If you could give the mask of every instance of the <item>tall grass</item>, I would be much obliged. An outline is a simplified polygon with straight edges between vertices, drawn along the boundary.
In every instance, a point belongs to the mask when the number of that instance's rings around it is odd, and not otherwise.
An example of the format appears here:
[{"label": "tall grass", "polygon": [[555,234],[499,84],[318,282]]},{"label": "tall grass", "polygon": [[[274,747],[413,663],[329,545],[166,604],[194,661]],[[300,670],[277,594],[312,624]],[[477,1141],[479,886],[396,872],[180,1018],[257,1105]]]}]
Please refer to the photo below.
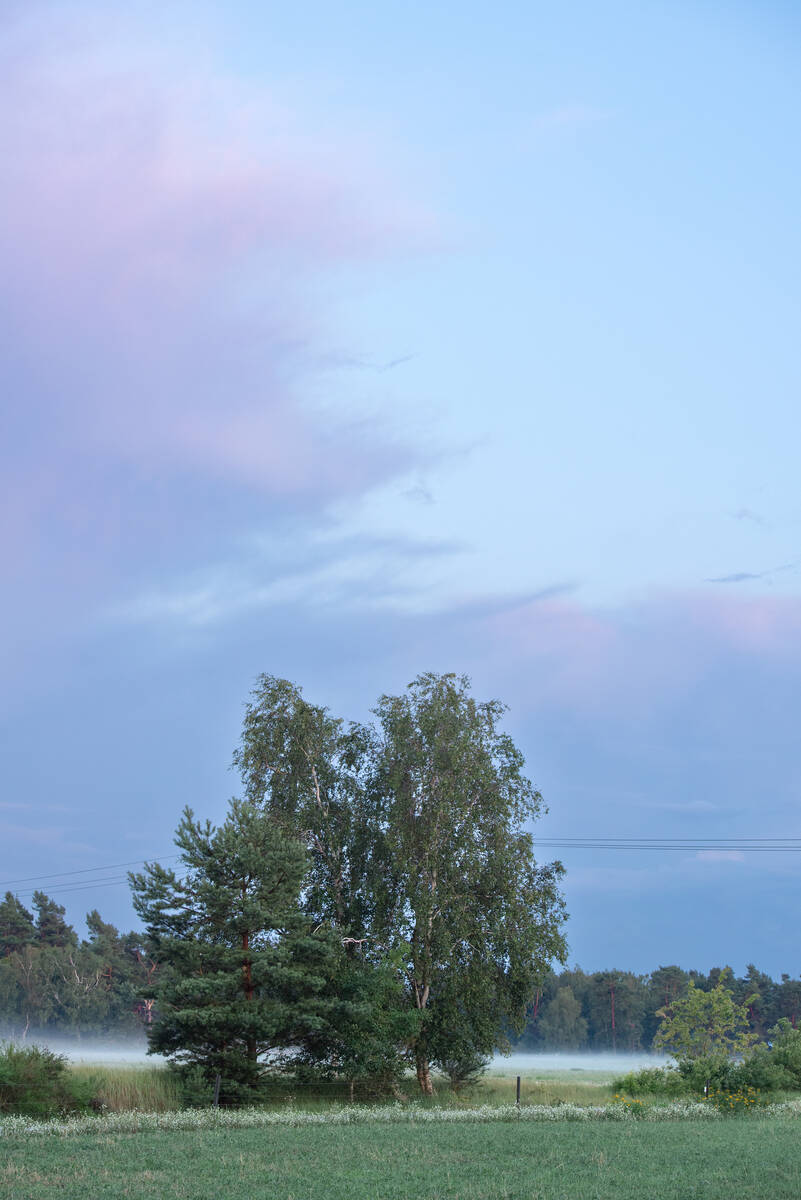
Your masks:
[{"label": "tall grass", "polygon": [[[149,1065],[73,1064],[70,1069],[80,1079],[91,1083],[96,1102],[106,1111],[170,1112],[180,1109],[183,1104],[179,1080],[167,1067]],[[523,1076],[521,1083],[521,1103],[530,1105],[577,1104],[600,1104],[612,1099],[614,1090],[608,1084],[584,1080],[540,1079]],[[491,1074],[477,1084],[454,1093],[445,1078],[435,1078],[436,1096],[423,1102],[427,1107],[462,1108],[478,1105],[502,1106],[514,1103],[516,1096],[516,1076]],[[268,1108],[282,1108],[288,1105],[311,1110],[323,1110],[333,1103],[346,1103],[349,1097],[348,1084],[328,1082],[302,1084],[284,1079],[268,1083],[265,1089],[264,1106]],[[410,1077],[399,1084],[395,1098],[409,1102],[421,1100],[415,1077]],[[387,1102],[386,1094],[370,1095],[370,1089],[358,1087],[354,1098],[361,1102]]]},{"label": "tall grass", "polygon": [[155,1112],[175,1111],[181,1108],[181,1095],[178,1080],[172,1072],[163,1067],[147,1065],[132,1066],[73,1064],[70,1070],[80,1079],[91,1082],[95,1101],[106,1110],[112,1112],[138,1111]]}]

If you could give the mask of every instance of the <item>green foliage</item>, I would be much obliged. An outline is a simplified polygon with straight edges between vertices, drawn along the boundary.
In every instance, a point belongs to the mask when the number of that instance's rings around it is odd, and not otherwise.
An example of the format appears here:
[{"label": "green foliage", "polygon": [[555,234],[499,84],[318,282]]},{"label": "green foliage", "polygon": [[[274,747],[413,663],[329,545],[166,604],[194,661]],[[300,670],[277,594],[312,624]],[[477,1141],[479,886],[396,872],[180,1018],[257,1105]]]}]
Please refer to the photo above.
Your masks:
[{"label": "green foliage", "polygon": [[647,1110],[644,1104],[639,1100],[621,1093],[615,1095],[613,1104],[637,1120],[645,1119]]},{"label": "green foliage", "polygon": [[77,945],[77,938],[74,931],[65,920],[65,908],[39,890],[33,892],[33,904],[36,911],[36,934],[38,944],[43,947],[60,948]]},{"label": "green foliage", "polygon": [[218,1072],[222,1078],[220,1102],[227,1105],[258,1097],[265,1054],[320,1036],[347,1004],[333,995],[330,987],[339,946],[328,930],[313,930],[298,905],[305,864],[304,848],[269,815],[249,802],[233,800],[226,821],[219,827],[197,821],[187,808],[175,836],[185,870],[183,877],[154,863],[131,878],[135,909],[144,920],[158,957],[168,965],[154,986],[159,1016],[149,1031],[150,1048],[178,1062],[200,1066],[209,1082]]},{"label": "green foliage", "polygon": [[168,1069],[177,1086],[181,1109],[207,1108],[213,1102],[214,1087],[203,1067],[195,1063],[173,1063],[168,1064]]},{"label": "green foliage", "polygon": [[430,1090],[429,1063],[449,1057],[455,1013],[469,1021],[471,1051],[486,1056],[503,1043],[500,1028],[520,1029],[531,992],[554,958],[563,958],[566,947],[560,930],[565,910],[557,887],[563,871],[560,864],[538,865],[534,860],[532,836],[522,826],[542,813],[542,798],[523,773],[523,757],[508,735],[499,730],[505,707],[497,701],[479,702],[472,697],[466,677],[428,674],[418,677],[402,696],[383,696],[376,709],[379,739],[372,786],[381,799],[385,885],[376,890],[375,937],[391,947],[408,947],[403,970],[410,1005],[426,1015],[413,1048],[422,1089]]},{"label": "green foliage", "polygon": [[737,1004],[723,977],[710,991],[702,991],[691,979],[684,995],[677,997],[669,1007],[660,1011],[661,1022],[654,1041],[655,1045],[672,1053],[676,1058],[689,1060],[719,1056],[726,1057],[747,1051],[756,1039],[749,1027],[747,1004]]},{"label": "green foliage", "polygon": [[439,1055],[437,1064],[448,1079],[452,1092],[461,1092],[468,1088],[474,1088],[480,1083],[491,1060],[467,1045],[460,1053],[457,1049],[450,1055]]},{"label": "green foliage", "polygon": [[772,1043],[770,1054],[776,1065],[784,1070],[792,1080],[792,1086],[801,1089],[801,1030],[795,1028],[787,1018],[781,1018],[771,1031]]},{"label": "green foliage", "polygon": [[71,1074],[66,1058],[40,1046],[19,1046],[13,1043],[8,1043],[0,1047],[0,1113],[13,1113],[40,1118],[88,1110],[96,1092],[95,1081],[91,1078],[76,1078]]},{"label": "green foliage", "polygon": [[735,1090],[709,1091],[708,1102],[719,1111],[727,1115],[745,1114],[766,1104],[767,1100],[758,1090],[748,1086],[744,1086]]},{"label": "green foliage", "polygon": [[479,703],[471,696],[466,678],[428,674],[416,679],[402,697],[383,696],[375,711],[376,727],[346,726],[322,708],[307,703],[294,684],[262,675],[246,713],[241,744],[235,756],[248,797],[305,842],[310,860],[303,891],[306,911],[316,921],[330,922],[342,937],[356,939],[368,963],[394,967],[409,1020],[401,1034],[414,1053],[422,1089],[430,1091],[430,1065],[486,1056],[506,1044],[502,1029],[520,1029],[533,986],[566,950],[560,929],[565,913],[558,887],[562,866],[535,864],[531,835],[522,828],[542,811],[542,800],[523,773],[523,756],[499,727],[504,708],[499,702]]},{"label": "green foliage", "polygon": [[677,1060],[676,1068],[679,1074],[693,1092],[704,1093],[707,1088],[720,1091],[728,1089],[734,1082],[732,1073],[736,1064],[724,1051],[711,1054]]},{"label": "green foliage", "polygon": [[544,1008],[540,1022],[540,1032],[547,1045],[560,1050],[573,1050],[581,1048],[587,1040],[588,1022],[581,1014],[581,1004],[568,984],[558,989]]},{"label": "green foliage", "polygon": [[3,900],[0,904],[0,956],[5,957],[13,953],[18,953],[35,941],[36,933],[33,916],[10,891],[7,891]]},{"label": "green foliage", "polygon": [[615,1091],[622,1094],[664,1096],[675,1097],[692,1092],[692,1084],[675,1068],[652,1067],[630,1072],[613,1080]]}]

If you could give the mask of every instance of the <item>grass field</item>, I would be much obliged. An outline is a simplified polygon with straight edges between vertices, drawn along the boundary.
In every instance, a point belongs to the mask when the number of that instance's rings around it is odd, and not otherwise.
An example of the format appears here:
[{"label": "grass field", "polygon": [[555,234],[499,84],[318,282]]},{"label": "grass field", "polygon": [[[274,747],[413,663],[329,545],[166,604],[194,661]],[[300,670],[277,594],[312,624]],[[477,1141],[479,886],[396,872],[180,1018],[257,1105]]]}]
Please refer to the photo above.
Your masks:
[{"label": "grass field", "polygon": [[736,1195],[752,1200],[796,1200],[801,1193],[801,1155],[798,1118],[733,1118],[712,1122],[530,1125],[526,1124],[397,1126],[364,1125],[146,1133],[57,1137],[7,1136],[0,1142],[0,1200],[77,1200],[121,1197],[130,1200],[414,1200],[668,1200],[727,1200]]},{"label": "grass field", "polygon": [[[82,1063],[71,1065],[71,1071],[83,1079],[90,1078],[97,1084],[95,1094],[108,1111],[138,1110],[152,1112],[176,1111],[181,1105],[179,1089],[174,1075],[164,1066]],[[611,1073],[553,1071],[543,1079],[522,1074],[521,1101],[528,1104],[551,1104],[556,1102],[584,1104],[604,1103],[612,1098]],[[437,1105],[507,1104],[515,1100],[517,1076],[493,1070],[476,1086],[454,1094],[445,1079],[435,1079],[436,1095],[430,1103]],[[277,1106],[291,1104],[296,1107],[324,1107],[333,1101],[347,1101],[348,1093],[347,1084],[300,1086],[287,1082],[273,1088],[268,1102]],[[419,1100],[419,1090],[415,1079],[411,1076],[399,1090],[411,1100]],[[360,1101],[366,1098],[358,1093]]]}]

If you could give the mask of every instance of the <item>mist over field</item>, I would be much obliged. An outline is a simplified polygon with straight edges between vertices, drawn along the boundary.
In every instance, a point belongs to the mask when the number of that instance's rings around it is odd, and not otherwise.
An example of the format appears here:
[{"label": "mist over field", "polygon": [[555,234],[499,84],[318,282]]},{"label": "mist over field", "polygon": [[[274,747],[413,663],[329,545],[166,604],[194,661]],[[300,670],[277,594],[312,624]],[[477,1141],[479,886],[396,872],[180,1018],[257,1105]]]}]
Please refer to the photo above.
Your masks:
[{"label": "mist over field", "polygon": [[[500,1075],[517,1074],[536,1077],[565,1072],[596,1072],[608,1074],[622,1074],[650,1066],[664,1066],[670,1061],[666,1056],[641,1052],[554,1052],[522,1053],[494,1056],[487,1073]],[[147,1055],[147,1042],[139,1039],[106,1040],[90,1038],[70,1039],[46,1033],[29,1035],[24,1040],[8,1038],[20,1045],[40,1045],[65,1056],[74,1063],[128,1066],[137,1065],[161,1065],[166,1060],[161,1055]]]},{"label": "mist over field", "polygon": [[512,1053],[508,1056],[496,1055],[489,1068],[492,1073],[503,1074],[539,1075],[554,1072],[577,1071],[591,1071],[620,1074],[650,1066],[665,1066],[669,1061],[668,1057],[648,1053],[644,1051],[623,1053],[603,1052],[575,1052]]},{"label": "mist over field", "polygon": [[29,1032],[24,1039],[10,1035],[6,1037],[0,1036],[0,1041],[7,1040],[19,1046],[42,1046],[64,1056],[74,1063],[117,1065],[159,1065],[165,1061],[161,1055],[147,1055],[147,1042],[140,1038],[109,1040],[89,1037],[71,1038],[55,1035],[51,1032],[35,1033]]}]

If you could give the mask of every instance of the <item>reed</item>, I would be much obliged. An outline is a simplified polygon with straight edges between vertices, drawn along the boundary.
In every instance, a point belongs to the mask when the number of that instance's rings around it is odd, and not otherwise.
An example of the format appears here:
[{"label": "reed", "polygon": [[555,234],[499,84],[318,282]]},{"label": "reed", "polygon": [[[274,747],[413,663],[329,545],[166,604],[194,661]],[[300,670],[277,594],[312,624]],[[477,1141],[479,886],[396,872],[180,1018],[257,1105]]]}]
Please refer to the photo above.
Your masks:
[{"label": "reed", "polygon": [[150,1065],[106,1065],[74,1064],[71,1068],[72,1072],[81,1079],[92,1081],[94,1099],[103,1109],[110,1112],[122,1112],[135,1110],[150,1112],[165,1112],[178,1110],[181,1106],[180,1088],[176,1077],[167,1068]]}]

